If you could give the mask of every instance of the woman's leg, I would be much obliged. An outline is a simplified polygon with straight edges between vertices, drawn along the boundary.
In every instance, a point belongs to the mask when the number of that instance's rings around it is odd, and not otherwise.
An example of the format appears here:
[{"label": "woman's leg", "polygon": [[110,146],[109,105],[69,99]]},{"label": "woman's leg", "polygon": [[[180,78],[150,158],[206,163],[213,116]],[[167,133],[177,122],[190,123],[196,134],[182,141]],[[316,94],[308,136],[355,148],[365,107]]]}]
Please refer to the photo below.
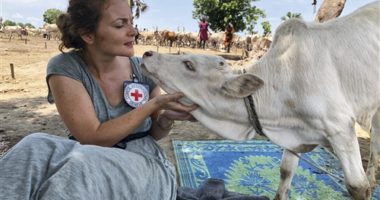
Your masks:
[{"label": "woman's leg", "polygon": [[40,133],[34,133],[24,138],[6,153],[0,160],[0,199],[28,199],[33,197],[48,175],[52,173],[51,169],[54,165],[59,164],[58,160],[59,157],[64,156],[70,152],[77,142],[56,136]]},{"label": "woman's leg", "polygon": [[163,162],[158,159],[147,157],[141,154],[115,148],[109,148],[90,145],[82,145],[77,142],[64,138],[46,134],[37,133],[27,136],[12,148],[0,161],[0,199],[13,199],[17,200],[34,199],[48,200],[53,199],[152,199],[175,199],[175,177],[172,175]]}]

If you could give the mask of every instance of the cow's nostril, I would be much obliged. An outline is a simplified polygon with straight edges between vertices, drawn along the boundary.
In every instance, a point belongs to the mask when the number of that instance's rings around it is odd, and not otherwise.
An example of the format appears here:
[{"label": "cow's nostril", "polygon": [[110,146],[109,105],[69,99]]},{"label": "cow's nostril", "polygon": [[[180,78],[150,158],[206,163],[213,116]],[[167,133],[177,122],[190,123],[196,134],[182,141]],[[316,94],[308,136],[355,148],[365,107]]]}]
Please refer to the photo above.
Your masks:
[{"label": "cow's nostril", "polygon": [[153,55],[153,52],[151,51],[146,51],[143,55],[143,57],[149,57]]}]

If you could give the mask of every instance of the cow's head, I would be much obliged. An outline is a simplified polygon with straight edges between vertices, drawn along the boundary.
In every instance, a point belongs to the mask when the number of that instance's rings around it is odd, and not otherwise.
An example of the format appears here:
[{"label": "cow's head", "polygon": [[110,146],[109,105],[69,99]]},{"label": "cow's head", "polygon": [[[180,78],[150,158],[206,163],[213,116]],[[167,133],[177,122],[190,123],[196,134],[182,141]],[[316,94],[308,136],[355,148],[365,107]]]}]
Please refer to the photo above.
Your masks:
[{"label": "cow's head", "polygon": [[233,70],[225,60],[219,56],[203,55],[189,54],[177,55],[161,54],[150,51],[144,53],[142,67],[145,73],[150,77],[167,92],[170,93],[180,91],[189,95],[185,95],[191,100],[199,99],[196,97],[203,97],[208,94],[215,94],[224,95],[233,98],[242,98],[251,94],[263,85],[263,81],[255,75],[239,73],[237,70]]},{"label": "cow's head", "polygon": [[[199,121],[206,125],[212,122],[205,122],[205,116],[211,120],[222,121],[226,124],[231,123],[237,123],[240,128],[230,124],[229,127],[234,127],[234,129],[241,132],[238,137],[222,135],[228,138],[235,139],[244,139],[251,138],[250,134],[247,113],[245,109],[243,98],[255,92],[263,83],[261,79],[251,74],[240,74],[233,70],[223,58],[219,56],[203,55],[190,54],[176,55],[161,54],[150,51],[144,53],[142,65],[143,72],[150,77],[164,90],[168,93],[181,92],[185,94],[185,98],[181,99],[181,103],[188,104],[195,103],[199,105],[202,115],[197,118],[197,114],[193,114]],[[219,132],[213,128],[208,127],[212,130]]]}]

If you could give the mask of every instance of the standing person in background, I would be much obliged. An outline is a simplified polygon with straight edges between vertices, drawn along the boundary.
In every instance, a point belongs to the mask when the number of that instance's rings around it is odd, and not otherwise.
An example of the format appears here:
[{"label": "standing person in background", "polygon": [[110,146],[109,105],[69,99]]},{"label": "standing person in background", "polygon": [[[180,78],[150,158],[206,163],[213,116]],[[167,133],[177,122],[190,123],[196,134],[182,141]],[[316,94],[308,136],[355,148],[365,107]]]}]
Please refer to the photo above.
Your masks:
[{"label": "standing person in background", "polygon": [[[151,79],[142,74],[140,67],[141,58],[134,57],[134,47],[133,42],[137,33],[134,28],[131,10],[126,0],[70,0],[67,12],[60,15],[57,20],[57,24],[62,34],[59,48],[62,53],[55,56],[48,62],[46,79],[48,86],[48,101],[55,104],[59,114],[67,128],[70,139],[42,133],[35,133],[25,137],[0,159],[0,199],[84,199],[129,199],[172,200],[176,199],[176,171],[156,141],[168,135],[173,125],[174,120],[191,120],[190,111],[197,109],[196,105],[186,106],[177,102],[184,95],[180,93],[161,94],[159,89]],[[63,48],[71,49],[67,52],[63,52]]]},{"label": "standing person in background", "polygon": [[207,42],[208,38],[208,27],[209,25],[204,16],[201,20],[201,22],[199,24],[199,32],[200,42],[201,48],[205,49],[205,43]]},{"label": "standing person in background", "polygon": [[228,54],[230,51],[232,40],[233,39],[234,27],[232,24],[233,23],[228,23],[228,25],[226,27],[225,32],[225,36],[224,45]]},{"label": "standing person in background", "polygon": [[138,25],[136,23],[135,28],[136,33],[135,38],[135,43],[137,46],[138,42],[138,39],[140,34],[139,33]]}]

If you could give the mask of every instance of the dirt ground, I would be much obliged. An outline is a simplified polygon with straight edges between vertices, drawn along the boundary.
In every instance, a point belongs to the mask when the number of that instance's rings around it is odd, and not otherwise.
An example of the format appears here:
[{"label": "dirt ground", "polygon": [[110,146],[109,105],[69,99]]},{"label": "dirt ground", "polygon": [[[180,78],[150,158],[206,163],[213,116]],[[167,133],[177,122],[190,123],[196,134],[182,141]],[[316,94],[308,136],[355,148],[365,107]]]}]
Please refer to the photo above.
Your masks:
[{"label": "dirt ground", "polygon": [[[0,40],[0,156],[25,136],[35,132],[44,132],[56,135],[65,136],[64,131],[64,126],[57,112],[54,104],[49,104],[46,99],[47,93],[47,88],[45,78],[46,65],[50,57],[59,53],[58,48],[58,42],[53,40],[47,41],[42,38],[29,38],[26,44],[25,40],[15,39],[10,41],[3,36]],[[209,131],[198,122],[176,122],[174,127],[169,136],[159,142],[173,163],[175,163],[171,139],[191,140],[214,139],[223,139]],[[158,49],[159,53],[177,53],[178,51],[185,52],[208,54],[217,54],[225,57],[231,65],[237,63],[241,55],[240,51],[234,50],[229,54],[219,52],[211,50],[205,50],[185,48],[179,49],[175,47],[170,49],[162,47]],[[366,166],[369,152],[369,136],[365,132],[359,131],[358,133],[363,161],[363,165]],[[151,46],[135,45],[135,51],[137,56],[141,56],[145,51],[149,50],[158,51],[156,46]],[[14,69],[14,79],[12,78],[10,66],[12,62]]]}]

